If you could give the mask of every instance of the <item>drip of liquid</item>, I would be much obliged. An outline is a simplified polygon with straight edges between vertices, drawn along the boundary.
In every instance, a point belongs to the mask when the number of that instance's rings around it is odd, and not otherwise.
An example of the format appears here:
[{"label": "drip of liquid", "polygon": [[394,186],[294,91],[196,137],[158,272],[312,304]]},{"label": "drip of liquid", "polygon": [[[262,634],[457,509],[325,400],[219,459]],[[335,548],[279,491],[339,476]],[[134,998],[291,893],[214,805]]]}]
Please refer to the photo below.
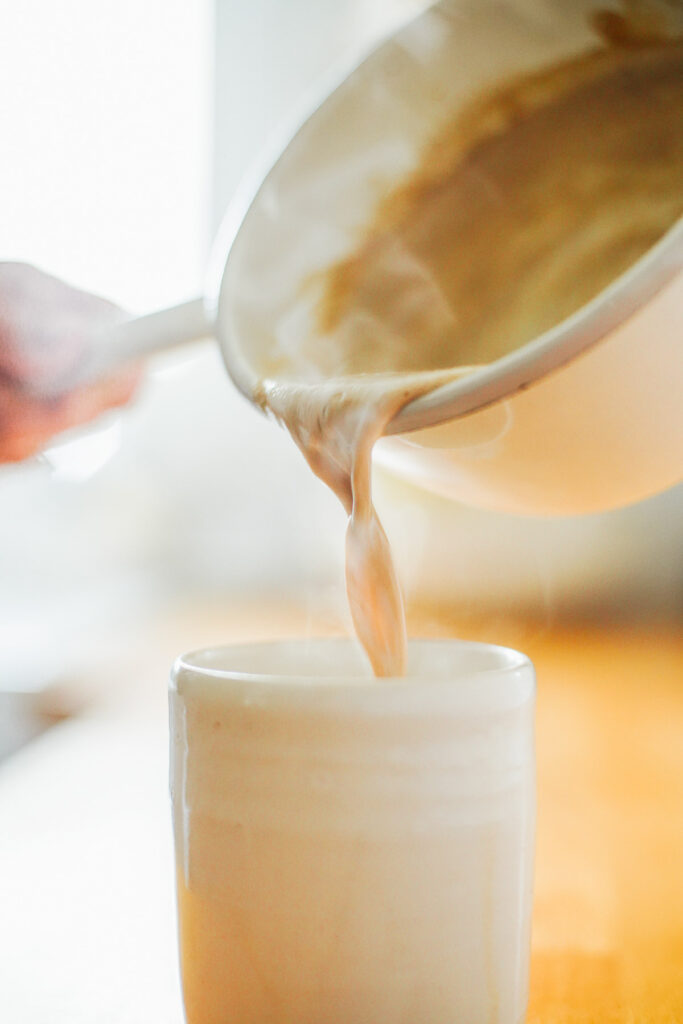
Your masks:
[{"label": "drip of liquid", "polygon": [[325,482],[339,499],[348,516],[346,539],[346,586],[353,626],[377,676],[399,676],[405,671],[406,628],[402,596],[388,540],[372,502],[372,449],[390,421],[406,403],[468,371],[458,369],[433,373],[359,376],[332,380],[316,385],[264,382],[259,400],[287,429],[315,474]]}]

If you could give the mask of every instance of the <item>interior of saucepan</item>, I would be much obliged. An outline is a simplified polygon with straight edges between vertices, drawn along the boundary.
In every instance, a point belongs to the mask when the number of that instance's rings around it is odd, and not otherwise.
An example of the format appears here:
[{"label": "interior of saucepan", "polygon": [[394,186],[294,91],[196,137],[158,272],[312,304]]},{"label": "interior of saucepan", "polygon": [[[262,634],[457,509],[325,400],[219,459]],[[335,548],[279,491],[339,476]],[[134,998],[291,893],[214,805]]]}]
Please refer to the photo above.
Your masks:
[{"label": "interior of saucepan", "polygon": [[247,393],[257,378],[315,380],[358,373],[413,371],[490,364],[525,346],[581,309],[634,265],[666,234],[683,213],[683,139],[679,122],[683,101],[683,10],[666,3],[599,5],[594,2],[479,4],[442,0],[381,45],[342,82],[293,136],[263,181],[251,182],[229,214],[228,256],[218,302],[218,331],[230,373]]}]

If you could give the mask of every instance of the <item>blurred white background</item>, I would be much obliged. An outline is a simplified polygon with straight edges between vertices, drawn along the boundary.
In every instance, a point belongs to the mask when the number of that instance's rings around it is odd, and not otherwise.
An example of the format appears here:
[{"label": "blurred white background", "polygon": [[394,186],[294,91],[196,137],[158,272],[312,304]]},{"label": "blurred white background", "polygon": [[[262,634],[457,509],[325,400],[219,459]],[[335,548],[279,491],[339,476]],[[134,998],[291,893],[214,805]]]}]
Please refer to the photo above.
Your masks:
[{"label": "blurred white background", "polygon": [[[411,6],[408,0],[250,0],[194,0],[25,1],[0,7],[3,59],[0,63],[0,129],[5,155],[0,165],[1,259],[24,259],[140,313],[200,292],[213,232],[232,192],[270,131],[335,58],[373,37],[386,19]],[[345,616],[341,579],[344,516],[284,436],[235,394],[211,345],[158,361],[137,404],[88,438],[29,465],[0,468],[0,660],[13,687],[39,685],[55,667],[125,640],[127,626],[179,599],[205,601],[273,594]],[[379,503],[410,594],[438,605],[483,606],[547,617],[572,611],[593,615],[681,614],[683,516],[680,490],[620,512],[573,521],[522,520],[457,508],[389,481],[379,481]]]}]

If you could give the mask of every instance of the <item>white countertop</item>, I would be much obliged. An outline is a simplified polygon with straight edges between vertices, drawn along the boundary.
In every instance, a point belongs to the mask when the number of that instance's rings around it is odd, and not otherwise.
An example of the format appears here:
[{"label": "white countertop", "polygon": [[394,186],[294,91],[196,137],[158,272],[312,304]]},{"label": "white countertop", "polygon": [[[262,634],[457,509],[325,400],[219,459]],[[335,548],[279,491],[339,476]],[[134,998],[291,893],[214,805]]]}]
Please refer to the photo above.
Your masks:
[{"label": "white countertop", "polygon": [[165,725],[156,715],[127,716],[109,714],[86,717],[54,728],[4,765],[0,774],[0,818],[3,823],[0,839],[0,983],[3,1021],[14,1024],[181,1024],[182,1016],[177,965],[170,811],[167,793],[167,745]]}]

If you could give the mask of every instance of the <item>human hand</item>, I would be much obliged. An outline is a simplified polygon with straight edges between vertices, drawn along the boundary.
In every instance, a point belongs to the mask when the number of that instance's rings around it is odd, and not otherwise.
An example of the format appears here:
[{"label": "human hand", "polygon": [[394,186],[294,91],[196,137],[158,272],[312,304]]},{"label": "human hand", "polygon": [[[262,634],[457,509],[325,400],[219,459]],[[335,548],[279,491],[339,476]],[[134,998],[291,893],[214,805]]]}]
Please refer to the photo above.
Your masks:
[{"label": "human hand", "polygon": [[103,331],[121,320],[124,315],[120,309],[102,298],[80,291],[29,265],[17,263],[0,263],[0,463],[20,461],[40,451],[56,434],[89,421],[108,409],[126,403],[134,393],[141,377],[140,368],[130,366],[107,375],[104,379],[57,393],[54,386],[86,363]]}]

